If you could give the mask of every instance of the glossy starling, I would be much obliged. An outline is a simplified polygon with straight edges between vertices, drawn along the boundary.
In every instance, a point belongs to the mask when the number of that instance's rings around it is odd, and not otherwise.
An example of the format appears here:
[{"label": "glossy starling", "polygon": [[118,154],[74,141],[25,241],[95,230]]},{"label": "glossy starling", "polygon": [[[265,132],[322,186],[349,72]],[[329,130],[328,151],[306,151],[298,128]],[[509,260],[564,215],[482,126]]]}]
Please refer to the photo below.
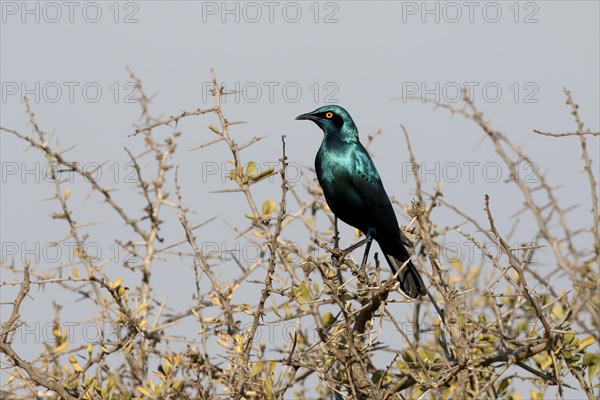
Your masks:
[{"label": "glossy starling", "polygon": [[389,265],[394,273],[401,269],[397,275],[402,291],[412,298],[428,293],[426,287],[417,270],[410,260],[410,255],[402,243],[398,222],[393,208],[374,163],[365,148],[360,142],[357,127],[349,114],[343,107],[328,105],[319,108],[312,112],[298,116],[296,120],[312,120],[324,131],[324,137],[316,157],[315,166],[318,180],[323,190],[324,196],[332,212],[341,220],[363,232],[368,240],[363,259],[363,266],[366,262],[372,239],[377,241]]}]

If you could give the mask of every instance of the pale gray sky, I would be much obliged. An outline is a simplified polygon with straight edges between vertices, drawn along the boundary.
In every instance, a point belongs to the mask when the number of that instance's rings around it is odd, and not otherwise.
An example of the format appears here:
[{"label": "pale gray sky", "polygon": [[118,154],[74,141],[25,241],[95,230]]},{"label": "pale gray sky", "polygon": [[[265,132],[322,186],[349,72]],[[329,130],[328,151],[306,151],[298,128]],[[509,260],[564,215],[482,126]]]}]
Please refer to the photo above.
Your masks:
[{"label": "pale gray sky", "polygon": [[[410,201],[413,182],[407,168],[408,157],[400,125],[407,127],[416,156],[428,172],[422,185],[429,191],[440,180],[447,200],[482,216],[483,196],[489,192],[497,219],[505,220],[519,210],[521,198],[514,186],[504,183],[510,173],[495,156],[491,146],[473,124],[417,101],[390,101],[401,95],[414,95],[454,102],[458,86],[468,85],[478,105],[493,119],[493,126],[511,136],[550,177],[564,203],[582,205],[570,214],[573,229],[589,224],[591,206],[577,141],[536,136],[532,129],[560,132],[573,131],[574,125],[562,91],[564,86],[571,90],[587,127],[599,130],[599,3],[595,1],[475,2],[347,1],[325,2],[207,2],[191,1],[75,2],[71,3],[3,1],[1,35],[2,126],[29,133],[22,97],[27,93],[42,129],[55,132],[63,146],[78,145],[69,156],[81,162],[110,162],[101,170],[103,182],[126,188],[129,173],[124,147],[141,149],[140,137],[127,137],[140,114],[125,67],[129,65],[142,80],[147,94],[155,94],[151,111],[165,116],[212,105],[212,97],[205,94],[212,67],[226,87],[246,89],[240,96],[227,98],[223,108],[228,119],[249,122],[231,129],[240,143],[260,134],[269,136],[243,155],[263,168],[278,160],[282,133],[287,135],[287,154],[295,172],[312,165],[322,136],[317,127],[293,118],[330,101],[345,107],[353,116],[363,139],[377,127],[384,131],[370,149],[389,194],[405,203]],[[66,234],[66,225],[49,217],[57,204],[45,201],[55,189],[41,177],[46,160],[16,139],[0,134],[2,170],[1,222],[2,261],[20,260],[34,253],[42,253],[41,269],[50,268],[54,254],[46,245]],[[181,166],[181,180],[187,204],[197,212],[195,223],[218,215],[207,230],[206,246],[233,247],[235,235],[225,223],[244,224],[240,196],[208,193],[228,186],[224,162],[229,156],[227,148],[218,145],[207,151],[187,151],[215,137],[206,127],[215,120],[212,116],[192,118],[179,123],[183,132],[174,163]],[[127,232],[96,196],[84,201],[86,184],[76,177],[72,197],[78,221],[106,220],[113,221],[92,230],[104,255],[112,251],[114,239]],[[194,286],[190,268],[173,263],[155,271],[156,295],[179,309],[190,304]],[[24,306],[24,318],[44,324],[52,320],[50,299],[58,292],[50,289],[36,293]],[[161,232],[169,243],[183,238],[175,212]],[[259,201],[277,196],[280,184],[275,180],[256,187],[255,196]],[[134,213],[141,198],[125,188],[116,196]],[[65,313],[75,321],[87,311],[65,300]],[[600,159],[598,139],[589,139],[590,154],[596,162]],[[533,231],[524,226],[516,235],[519,241],[530,241]],[[459,222],[456,217],[438,211],[439,223]],[[350,229],[343,227],[343,243],[351,243]],[[8,301],[14,293],[4,289],[0,301]],[[115,265],[109,276],[120,276],[122,267]],[[240,293],[255,297],[254,287]],[[1,281],[13,279],[2,271]],[[523,176],[531,172],[523,165]],[[502,228],[507,233],[513,222]]]}]

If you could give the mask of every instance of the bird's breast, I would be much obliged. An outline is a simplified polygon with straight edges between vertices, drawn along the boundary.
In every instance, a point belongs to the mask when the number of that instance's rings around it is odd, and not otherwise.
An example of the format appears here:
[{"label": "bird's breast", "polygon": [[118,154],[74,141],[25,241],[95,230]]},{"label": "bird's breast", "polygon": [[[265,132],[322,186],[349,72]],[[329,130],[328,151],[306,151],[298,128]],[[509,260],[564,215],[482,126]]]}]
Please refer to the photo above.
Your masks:
[{"label": "bird's breast", "polygon": [[318,180],[323,190],[324,196],[332,212],[343,221],[357,228],[362,230],[366,229],[364,222],[361,217],[365,206],[361,197],[354,186],[352,181],[353,165],[354,159],[351,153],[351,149],[337,148],[332,148],[322,145],[317,155],[315,162],[315,166]]},{"label": "bird's breast", "polygon": [[326,196],[335,194],[347,191],[351,184],[351,175],[352,171],[351,164],[352,159],[351,155],[338,149],[329,147],[322,145],[317,155],[315,162],[317,177],[324,191]]}]

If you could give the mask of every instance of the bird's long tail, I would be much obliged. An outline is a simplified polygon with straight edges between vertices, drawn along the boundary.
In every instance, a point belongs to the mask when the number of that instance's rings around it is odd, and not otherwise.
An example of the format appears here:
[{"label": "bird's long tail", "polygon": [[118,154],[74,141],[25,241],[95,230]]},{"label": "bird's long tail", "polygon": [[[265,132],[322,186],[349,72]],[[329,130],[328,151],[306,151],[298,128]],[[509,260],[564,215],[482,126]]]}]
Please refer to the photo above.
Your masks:
[{"label": "bird's long tail", "polygon": [[402,291],[412,298],[416,298],[427,293],[427,289],[418,271],[409,259],[407,264],[391,255],[384,253],[385,257],[393,272],[395,275],[399,270],[401,271],[397,274],[397,278],[400,283],[400,287]]}]

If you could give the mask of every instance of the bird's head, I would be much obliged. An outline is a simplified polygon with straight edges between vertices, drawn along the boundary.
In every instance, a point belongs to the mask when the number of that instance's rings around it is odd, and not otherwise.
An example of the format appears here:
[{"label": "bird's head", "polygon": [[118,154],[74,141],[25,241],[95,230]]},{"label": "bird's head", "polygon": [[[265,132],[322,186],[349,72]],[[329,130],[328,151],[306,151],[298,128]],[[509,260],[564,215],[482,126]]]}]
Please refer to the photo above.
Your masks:
[{"label": "bird's head", "polygon": [[335,105],[327,105],[305,114],[299,115],[295,120],[310,120],[314,122],[322,129],[326,136],[331,135],[345,141],[358,141],[358,131],[356,126],[349,113],[342,107]]}]

